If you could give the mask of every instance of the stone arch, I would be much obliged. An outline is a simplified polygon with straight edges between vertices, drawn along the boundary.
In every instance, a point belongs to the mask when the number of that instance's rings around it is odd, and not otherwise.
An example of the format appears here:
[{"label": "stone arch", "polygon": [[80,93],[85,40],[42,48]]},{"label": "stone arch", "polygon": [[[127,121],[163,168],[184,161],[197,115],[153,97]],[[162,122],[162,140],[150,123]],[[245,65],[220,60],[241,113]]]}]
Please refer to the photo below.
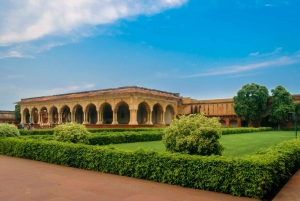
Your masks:
[{"label": "stone arch", "polygon": [[39,115],[40,115],[40,124],[44,124],[48,123],[48,111],[47,107],[43,106],[44,107],[41,107]]},{"label": "stone arch", "polygon": [[97,113],[96,106],[92,103],[91,103],[88,105],[87,106],[85,110],[87,116],[86,119],[89,124],[96,124],[97,122]]},{"label": "stone arch", "polygon": [[230,127],[237,127],[238,126],[237,121],[236,119],[231,119],[229,123]]},{"label": "stone arch", "polygon": [[118,124],[128,124],[130,121],[130,114],[129,105],[124,101],[122,101],[118,103],[115,108],[115,111],[117,115],[117,120]]},{"label": "stone arch", "polygon": [[72,114],[73,118],[72,118],[73,120],[71,121],[77,123],[82,124],[84,119],[83,108],[80,104],[76,104],[73,108]]},{"label": "stone arch", "polygon": [[162,124],[163,117],[162,119],[163,113],[163,107],[158,103],[157,103],[153,105],[152,116],[152,120],[153,124]]},{"label": "stone arch", "polygon": [[58,110],[56,106],[52,106],[49,111],[49,116],[48,120],[49,118],[48,122],[51,124],[58,124]]},{"label": "stone arch", "polygon": [[31,111],[30,120],[31,123],[35,124],[39,123],[39,116],[38,109],[35,107],[33,107]]},{"label": "stone arch", "polygon": [[150,120],[150,112],[151,112],[149,104],[147,102],[143,101],[144,102],[139,103],[137,113],[137,120],[138,124],[142,124],[151,123],[149,122]]},{"label": "stone arch", "polygon": [[102,122],[104,124],[112,124],[113,120],[113,113],[112,106],[108,103],[106,102],[104,103],[100,106],[99,113],[100,120],[99,118],[100,123]]},{"label": "stone arch", "polygon": [[223,119],[222,118],[219,122],[219,124],[220,122],[222,127],[226,127],[226,121]]},{"label": "stone arch", "polygon": [[22,114],[24,121],[22,122],[26,123],[30,123],[30,113],[28,108],[24,108],[23,112],[23,116]]},{"label": "stone arch", "polygon": [[69,106],[67,105],[63,105],[65,106],[62,106],[59,113],[61,114],[61,123],[64,123],[71,122],[71,111]]},{"label": "stone arch", "polygon": [[170,105],[167,105],[165,112],[165,124],[170,124],[171,122],[175,117],[175,110],[173,106],[169,104]]}]

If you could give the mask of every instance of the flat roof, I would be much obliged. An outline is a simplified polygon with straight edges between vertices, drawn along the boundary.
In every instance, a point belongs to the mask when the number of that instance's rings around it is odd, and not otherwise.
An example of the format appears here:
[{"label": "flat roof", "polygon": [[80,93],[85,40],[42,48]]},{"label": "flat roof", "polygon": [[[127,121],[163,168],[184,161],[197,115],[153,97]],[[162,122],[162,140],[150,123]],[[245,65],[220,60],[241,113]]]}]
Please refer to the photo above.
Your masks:
[{"label": "flat roof", "polygon": [[113,88],[97,90],[90,91],[86,91],[70,93],[53,95],[46,96],[36,97],[21,99],[21,101],[17,102],[16,103],[39,102],[49,101],[53,101],[61,99],[78,98],[91,97],[102,96],[118,94],[131,93],[150,94],[162,97],[174,99],[178,99],[180,98],[180,94],[178,93],[174,93],[158,90],[135,86],[124,86],[126,87]]}]

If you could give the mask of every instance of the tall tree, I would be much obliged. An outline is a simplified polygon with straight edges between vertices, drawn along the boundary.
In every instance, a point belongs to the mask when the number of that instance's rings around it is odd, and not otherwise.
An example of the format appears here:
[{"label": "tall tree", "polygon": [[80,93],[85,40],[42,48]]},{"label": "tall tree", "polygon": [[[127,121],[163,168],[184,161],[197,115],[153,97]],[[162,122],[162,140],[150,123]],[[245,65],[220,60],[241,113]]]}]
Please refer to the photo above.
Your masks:
[{"label": "tall tree", "polygon": [[242,87],[237,93],[237,95],[233,97],[234,103],[234,109],[237,116],[238,117],[242,119],[252,123],[257,122],[261,120],[263,115],[266,113],[267,103],[269,99],[269,95],[268,90],[265,86],[261,86],[257,84],[253,83],[249,84],[247,84]]},{"label": "tall tree", "polygon": [[283,120],[287,120],[288,118],[288,113],[290,112],[294,112],[295,110],[295,104],[293,103],[293,99],[291,94],[282,86],[278,85],[275,89],[271,89],[272,95],[271,99],[272,103],[270,107],[270,114],[269,121],[274,123],[278,124],[278,128],[280,128],[280,122]]},{"label": "tall tree", "polygon": [[16,104],[18,105],[15,105],[14,115],[15,117],[15,123],[20,123],[21,119],[20,109],[20,105]]}]

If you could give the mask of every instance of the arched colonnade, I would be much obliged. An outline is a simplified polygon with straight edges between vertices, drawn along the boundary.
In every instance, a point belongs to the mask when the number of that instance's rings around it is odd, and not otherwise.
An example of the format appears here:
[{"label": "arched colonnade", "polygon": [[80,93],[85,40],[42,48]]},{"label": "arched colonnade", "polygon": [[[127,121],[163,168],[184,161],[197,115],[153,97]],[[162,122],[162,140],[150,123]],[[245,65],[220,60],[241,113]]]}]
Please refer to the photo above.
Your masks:
[{"label": "arched colonnade", "polygon": [[146,101],[141,101],[138,105],[130,104],[123,100],[115,104],[107,102],[98,105],[94,103],[83,104],[79,103],[73,104],[64,104],[60,106],[59,104],[54,104],[50,106],[21,106],[21,123],[31,123],[43,125],[61,124],[63,123],[70,122],[84,124],[133,124],[131,125],[140,124],[170,124],[175,117],[176,116],[175,105],[171,103],[162,103],[156,102],[151,104]]}]

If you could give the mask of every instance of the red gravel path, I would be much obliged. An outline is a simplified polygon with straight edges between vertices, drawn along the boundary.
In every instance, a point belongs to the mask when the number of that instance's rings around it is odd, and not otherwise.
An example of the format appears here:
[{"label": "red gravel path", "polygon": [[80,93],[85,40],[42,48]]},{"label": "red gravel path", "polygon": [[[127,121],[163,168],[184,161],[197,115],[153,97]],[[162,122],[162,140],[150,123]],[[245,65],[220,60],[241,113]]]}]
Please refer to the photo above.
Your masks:
[{"label": "red gravel path", "polygon": [[[169,185],[165,184],[115,175],[96,172],[61,166],[52,164],[0,155],[0,200],[7,201],[67,201],[71,200],[86,201],[169,201],[250,201],[255,199],[239,197],[218,193]],[[296,190],[293,181],[291,185],[287,183],[288,190],[280,194],[276,197],[276,201],[286,200],[293,201],[289,199],[280,199],[290,194],[290,190],[298,192],[298,199],[300,190],[300,171],[296,180],[297,186]]]}]

